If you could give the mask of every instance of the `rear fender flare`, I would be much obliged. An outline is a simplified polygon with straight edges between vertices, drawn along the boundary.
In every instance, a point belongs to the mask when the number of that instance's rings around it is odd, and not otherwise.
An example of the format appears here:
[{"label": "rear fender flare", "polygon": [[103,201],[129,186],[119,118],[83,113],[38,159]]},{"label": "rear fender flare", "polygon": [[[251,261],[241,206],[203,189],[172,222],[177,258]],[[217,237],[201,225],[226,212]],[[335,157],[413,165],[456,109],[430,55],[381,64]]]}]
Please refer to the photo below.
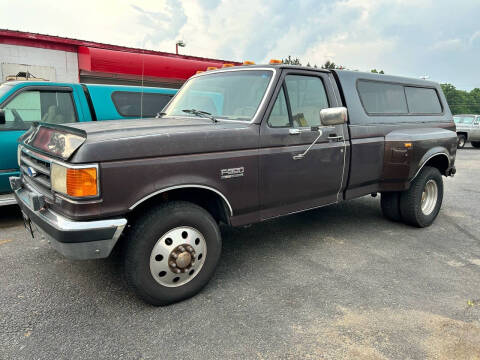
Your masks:
[{"label": "rear fender flare", "polygon": [[447,170],[451,167],[451,162],[450,157],[448,152],[445,148],[441,147],[435,147],[426,152],[422,158],[421,159],[419,163],[420,164],[414,175],[409,181],[410,184],[418,175],[423,168],[428,162],[436,157],[441,157],[446,159],[448,164],[447,168],[445,170],[444,174],[445,176]]}]

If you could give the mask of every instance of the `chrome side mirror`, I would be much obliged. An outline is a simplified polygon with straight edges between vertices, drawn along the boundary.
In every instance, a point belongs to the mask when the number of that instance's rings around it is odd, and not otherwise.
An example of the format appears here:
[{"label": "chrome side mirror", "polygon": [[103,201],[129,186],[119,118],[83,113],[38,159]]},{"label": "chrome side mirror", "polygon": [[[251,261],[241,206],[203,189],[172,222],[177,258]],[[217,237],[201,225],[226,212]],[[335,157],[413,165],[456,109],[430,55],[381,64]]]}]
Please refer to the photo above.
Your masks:
[{"label": "chrome side mirror", "polygon": [[0,109],[0,125],[4,125],[6,122],[5,111],[4,109]]},{"label": "chrome side mirror", "polygon": [[323,126],[329,126],[343,124],[347,122],[348,115],[347,108],[343,107],[336,107],[334,108],[328,108],[320,110],[320,121]]}]

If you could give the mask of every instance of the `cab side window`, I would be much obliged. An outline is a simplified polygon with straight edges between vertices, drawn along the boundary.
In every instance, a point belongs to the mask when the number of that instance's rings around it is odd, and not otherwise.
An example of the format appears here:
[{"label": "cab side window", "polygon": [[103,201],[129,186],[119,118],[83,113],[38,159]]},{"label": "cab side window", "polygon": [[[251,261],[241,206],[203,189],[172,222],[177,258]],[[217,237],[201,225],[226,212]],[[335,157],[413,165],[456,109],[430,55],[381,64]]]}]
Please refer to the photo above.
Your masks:
[{"label": "cab side window", "polygon": [[271,127],[290,127],[290,123],[288,111],[286,103],[285,93],[282,87],[277,97],[277,99],[271,112],[268,121],[268,125]]},{"label": "cab side window", "polygon": [[4,107],[6,124],[4,126],[9,129],[18,130],[28,129],[28,128],[32,122],[41,120],[41,108],[40,95],[39,91],[26,91],[19,94],[15,97]]},{"label": "cab side window", "polygon": [[325,108],[329,107],[327,94],[322,79],[318,77],[299,75],[287,75],[283,86],[278,96],[268,120],[269,127],[311,127],[320,125],[320,111]]},{"label": "cab side window", "polygon": [[71,93],[67,92],[43,91],[33,90],[35,91],[24,91],[20,93],[7,103],[4,107],[6,120],[5,129],[14,130],[25,130],[29,128],[33,122],[41,122],[55,124],[67,123],[77,121],[77,118]]},{"label": "cab side window", "polygon": [[292,122],[294,127],[303,127],[320,126],[320,110],[329,107],[327,95],[322,81],[319,77],[296,75],[286,75],[285,81],[291,110]]}]

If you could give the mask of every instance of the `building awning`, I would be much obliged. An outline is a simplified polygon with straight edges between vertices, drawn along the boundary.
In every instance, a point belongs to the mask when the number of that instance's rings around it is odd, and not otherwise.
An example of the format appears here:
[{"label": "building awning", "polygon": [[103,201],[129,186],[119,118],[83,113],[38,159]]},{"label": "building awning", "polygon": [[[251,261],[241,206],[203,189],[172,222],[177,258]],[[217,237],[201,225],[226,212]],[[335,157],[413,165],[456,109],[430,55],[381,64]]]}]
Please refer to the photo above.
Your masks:
[{"label": "building awning", "polygon": [[200,60],[182,57],[181,55],[169,54],[161,55],[135,52],[119,51],[92,47],[78,46],[78,64],[80,73],[84,73],[93,74],[97,73],[101,76],[109,73],[118,75],[123,74],[128,77],[145,78],[151,79],[153,78],[169,80],[172,82],[183,82],[187,79],[195,74],[198,70],[205,70],[209,67],[222,67],[225,61],[206,60]]}]

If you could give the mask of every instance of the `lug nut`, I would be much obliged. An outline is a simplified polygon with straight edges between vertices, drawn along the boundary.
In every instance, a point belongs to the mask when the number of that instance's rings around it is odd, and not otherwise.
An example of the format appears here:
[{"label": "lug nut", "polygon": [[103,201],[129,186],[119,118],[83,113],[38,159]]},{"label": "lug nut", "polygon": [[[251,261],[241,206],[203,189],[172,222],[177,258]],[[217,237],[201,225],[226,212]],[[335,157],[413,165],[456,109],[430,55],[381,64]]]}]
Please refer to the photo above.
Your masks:
[{"label": "lug nut", "polygon": [[174,262],[172,261],[168,264],[172,267],[174,268],[178,265]]},{"label": "lug nut", "polygon": [[171,256],[175,259],[179,258],[178,257],[177,253],[176,252],[172,252]]},{"label": "lug nut", "polygon": [[177,268],[173,270],[175,271],[174,272],[178,274],[182,271],[181,270]]},{"label": "lug nut", "polygon": [[194,252],[194,249],[190,246],[189,245],[188,250],[191,254],[192,253]]},{"label": "lug nut", "polygon": [[184,250],[186,249],[182,246],[178,246],[180,247],[178,249],[182,252],[186,251]]}]

